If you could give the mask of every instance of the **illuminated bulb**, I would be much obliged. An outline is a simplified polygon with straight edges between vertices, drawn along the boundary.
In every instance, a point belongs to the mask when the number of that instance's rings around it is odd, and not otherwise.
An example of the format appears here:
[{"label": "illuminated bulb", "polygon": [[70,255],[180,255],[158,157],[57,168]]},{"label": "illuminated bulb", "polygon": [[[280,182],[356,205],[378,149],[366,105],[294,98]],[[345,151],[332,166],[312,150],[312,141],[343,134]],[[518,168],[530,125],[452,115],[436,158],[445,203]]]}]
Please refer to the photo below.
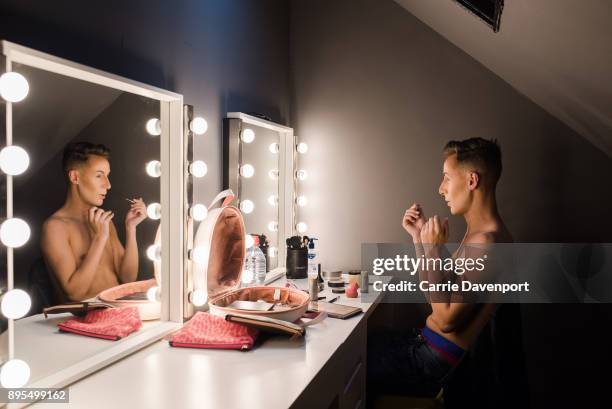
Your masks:
[{"label": "illuminated bulb", "polygon": [[191,259],[197,263],[200,264],[206,264],[207,260],[207,256],[205,248],[199,246],[194,248],[191,251]]},{"label": "illuminated bulb", "polygon": [[159,136],[162,132],[160,119],[156,118],[152,118],[147,121],[146,125],[146,129],[149,134],[153,136]]},{"label": "illuminated bulb", "polygon": [[240,209],[243,213],[248,214],[252,213],[254,209],[254,203],[250,200],[247,199],[240,202]]},{"label": "illuminated bulb", "polygon": [[279,176],[279,171],[277,169],[273,169],[268,172],[268,174],[269,178],[273,180],[277,180]]},{"label": "illuminated bulb", "polygon": [[268,227],[267,225],[269,231],[274,232],[278,230],[278,223],[276,221],[272,221],[268,223]]},{"label": "illuminated bulb", "polygon": [[160,300],[160,292],[159,294],[160,287],[158,286],[153,286],[147,290],[147,299],[151,302],[159,302]]},{"label": "illuminated bulb", "polygon": [[278,203],[278,196],[276,195],[272,195],[268,197],[268,203],[272,206],[276,206]]},{"label": "illuminated bulb", "polygon": [[244,164],[246,165],[242,165],[240,169],[240,173],[243,177],[247,178],[251,178],[254,175],[255,171],[254,167],[250,164]]},{"label": "illuminated bulb", "polygon": [[0,370],[0,383],[3,388],[20,388],[26,385],[30,377],[30,368],[25,361],[18,359],[11,359],[4,364]]},{"label": "illuminated bulb", "polygon": [[207,294],[201,289],[196,289],[190,293],[190,300],[193,305],[197,307],[203,306],[206,303],[207,299]]},{"label": "illuminated bulb", "polygon": [[299,233],[304,233],[307,229],[307,224],[303,222],[299,222],[298,224],[297,222],[296,228]]},{"label": "illuminated bulb", "polygon": [[191,207],[190,212],[191,217],[196,221],[201,221],[205,219],[207,217],[208,211],[205,205],[201,204],[195,204],[195,205]]},{"label": "illuminated bulb", "polygon": [[279,152],[280,148],[278,143],[273,143],[269,145],[269,151],[273,154],[275,154]]},{"label": "illuminated bulb", "polygon": [[247,269],[242,271],[242,283],[247,284],[251,283],[253,281],[254,275],[252,271]]},{"label": "illuminated bulb", "polygon": [[147,216],[151,219],[155,220],[159,220],[161,217],[161,210],[162,212],[161,205],[158,203],[152,203],[147,206]]},{"label": "illuminated bulb", "polygon": [[12,145],[3,148],[0,152],[0,169],[6,174],[15,176],[24,172],[29,167],[29,156],[25,150],[19,146]]},{"label": "illuminated bulb", "polygon": [[301,170],[296,171],[296,176],[299,180],[303,181],[307,179],[308,177],[308,172],[305,170],[301,169]]},{"label": "illuminated bulb", "polygon": [[5,246],[13,248],[19,247],[25,244],[28,240],[30,236],[30,229],[27,223],[21,219],[17,218],[11,218],[4,221],[0,226],[0,240]]},{"label": "illuminated bulb", "polygon": [[269,247],[268,250],[268,254],[270,258],[275,258],[277,255],[277,251],[276,247]]},{"label": "illuminated bulb", "polygon": [[297,145],[297,151],[302,154],[303,154],[307,153],[308,149],[308,145],[306,143],[302,142]]},{"label": "illuminated bulb", "polygon": [[147,257],[152,261],[160,261],[161,259],[161,246],[159,245],[151,245],[147,248],[146,253]]},{"label": "illuminated bulb", "polygon": [[191,163],[189,167],[189,171],[194,177],[199,178],[205,176],[207,172],[207,166],[205,162],[197,160],[192,163]]},{"label": "illuminated bulb", "polygon": [[149,161],[146,165],[146,173],[151,177],[152,177],[156,178],[161,176],[161,162],[157,160]]},{"label": "illuminated bulb", "polygon": [[29,312],[31,305],[31,298],[26,292],[20,289],[14,289],[9,291],[2,297],[1,308],[2,314],[6,317],[12,319],[18,319],[23,317]]},{"label": "illuminated bulb", "polygon": [[207,122],[204,118],[200,117],[196,117],[190,122],[189,126],[190,130],[196,134],[199,135],[206,133],[208,126]]},{"label": "illuminated bulb", "polygon": [[306,206],[308,202],[308,201],[307,197],[302,195],[303,196],[298,196],[296,200],[297,204],[301,207]]},{"label": "illuminated bulb", "polygon": [[255,137],[255,133],[252,129],[248,128],[244,130],[241,135],[241,138],[244,143],[250,143],[254,141]]},{"label": "illuminated bulb", "polygon": [[246,235],[245,236],[245,248],[248,249],[252,247],[254,245],[255,241],[253,237],[249,234],[248,234]]},{"label": "illuminated bulb", "polygon": [[20,102],[27,97],[29,90],[29,86],[28,82],[24,76],[15,72],[8,72],[0,75],[0,96],[8,102]]}]

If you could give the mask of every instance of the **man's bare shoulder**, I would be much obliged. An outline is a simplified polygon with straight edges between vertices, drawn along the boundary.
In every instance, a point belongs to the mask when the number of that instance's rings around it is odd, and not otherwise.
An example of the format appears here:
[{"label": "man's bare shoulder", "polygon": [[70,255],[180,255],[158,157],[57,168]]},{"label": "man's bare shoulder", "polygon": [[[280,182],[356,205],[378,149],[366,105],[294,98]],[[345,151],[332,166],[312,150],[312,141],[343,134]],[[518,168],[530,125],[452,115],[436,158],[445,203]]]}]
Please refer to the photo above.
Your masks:
[{"label": "man's bare shoulder", "polygon": [[42,231],[43,235],[48,234],[59,234],[63,233],[66,234],[73,228],[77,222],[75,219],[66,216],[59,212],[56,212],[44,221],[42,227]]},{"label": "man's bare shoulder", "polygon": [[497,230],[484,231],[476,232],[470,235],[466,239],[466,244],[481,244],[506,243],[513,242],[512,237],[507,230],[503,229],[495,229]]}]

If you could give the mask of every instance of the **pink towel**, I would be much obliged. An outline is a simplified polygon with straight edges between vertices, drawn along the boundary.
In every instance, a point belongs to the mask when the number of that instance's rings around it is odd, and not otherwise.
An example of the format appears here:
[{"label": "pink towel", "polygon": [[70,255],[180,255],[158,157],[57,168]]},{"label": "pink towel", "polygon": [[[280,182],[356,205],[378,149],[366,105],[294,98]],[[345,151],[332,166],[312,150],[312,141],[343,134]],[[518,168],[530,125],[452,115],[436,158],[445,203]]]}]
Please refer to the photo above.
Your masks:
[{"label": "pink towel", "polygon": [[111,340],[118,340],[141,328],[142,324],[137,307],[125,307],[123,308],[115,308],[101,309],[88,312],[86,316],[79,318],[71,319],[62,323],[58,324],[60,331],[71,332],[77,334],[93,337]]},{"label": "pink towel", "polygon": [[178,332],[174,334],[170,341],[170,345],[174,347],[204,348],[223,349],[234,349],[247,350],[252,348],[258,334],[258,330],[227,321],[220,317],[203,312],[197,312]]}]

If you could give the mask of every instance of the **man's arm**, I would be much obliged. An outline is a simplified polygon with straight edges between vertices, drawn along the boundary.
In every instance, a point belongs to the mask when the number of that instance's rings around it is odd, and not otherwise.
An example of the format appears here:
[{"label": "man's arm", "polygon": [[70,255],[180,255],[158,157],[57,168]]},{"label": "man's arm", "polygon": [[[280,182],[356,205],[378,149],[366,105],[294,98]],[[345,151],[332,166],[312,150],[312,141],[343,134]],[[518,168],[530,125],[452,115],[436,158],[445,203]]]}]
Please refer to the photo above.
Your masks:
[{"label": "man's arm", "polygon": [[115,226],[111,223],[111,238],[114,252],[116,256],[115,261],[116,272],[120,282],[124,283],[136,281],[138,273],[139,265],[138,248],[136,236],[136,227],[126,227],[126,243],[125,250],[118,238],[117,232]]}]

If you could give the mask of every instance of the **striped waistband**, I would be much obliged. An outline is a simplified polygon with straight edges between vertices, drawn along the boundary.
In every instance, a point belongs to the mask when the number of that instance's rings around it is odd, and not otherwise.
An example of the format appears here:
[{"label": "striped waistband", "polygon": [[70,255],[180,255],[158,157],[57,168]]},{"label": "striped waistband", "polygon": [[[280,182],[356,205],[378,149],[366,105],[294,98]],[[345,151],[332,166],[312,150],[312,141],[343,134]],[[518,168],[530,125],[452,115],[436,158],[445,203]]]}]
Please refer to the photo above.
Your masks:
[{"label": "striped waistband", "polygon": [[422,335],[430,347],[435,350],[451,364],[456,365],[459,361],[466,351],[451,341],[438,334],[427,327],[423,327],[421,331]]}]

